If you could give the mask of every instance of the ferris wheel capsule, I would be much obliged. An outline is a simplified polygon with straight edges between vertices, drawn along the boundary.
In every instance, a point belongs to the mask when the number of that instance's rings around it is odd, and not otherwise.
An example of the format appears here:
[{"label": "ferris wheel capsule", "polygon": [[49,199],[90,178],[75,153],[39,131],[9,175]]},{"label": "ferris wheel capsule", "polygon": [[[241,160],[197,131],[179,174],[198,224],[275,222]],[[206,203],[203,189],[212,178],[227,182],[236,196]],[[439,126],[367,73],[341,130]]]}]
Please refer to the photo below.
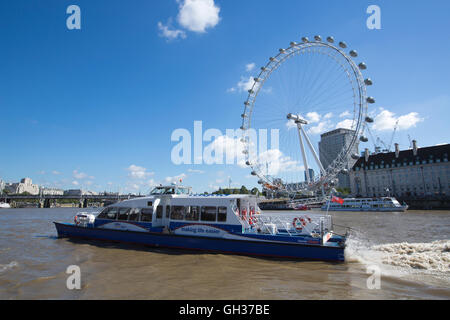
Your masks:
[{"label": "ferris wheel capsule", "polygon": [[281,48],[279,50],[280,53],[284,53],[287,51],[285,49]]},{"label": "ferris wheel capsule", "polygon": [[362,62],[357,66],[362,70],[366,70],[367,68],[366,64],[363,62]]},{"label": "ferris wheel capsule", "polygon": [[355,160],[357,160],[361,157],[357,154],[355,153],[351,155],[351,158]]},{"label": "ferris wheel capsule", "polygon": [[353,57],[357,57],[358,55],[356,51],[355,50],[351,50],[350,53],[351,56]]},{"label": "ferris wheel capsule", "polygon": [[370,86],[373,84],[372,80],[369,78],[368,78],[364,80],[365,85]]},{"label": "ferris wheel capsule", "polygon": [[293,47],[297,45],[297,43],[295,42],[290,42],[290,46]]},{"label": "ferris wheel capsule", "polygon": [[365,118],[365,121],[368,123],[373,123],[374,122],[373,118],[372,118],[368,116]]},{"label": "ferris wheel capsule", "polygon": [[319,41],[318,42],[322,41],[322,39],[320,35],[315,35],[317,36],[314,36],[315,41]]},{"label": "ferris wheel capsule", "polygon": [[332,36],[328,36],[330,37],[327,37],[327,41],[330,43],[334,43],[334,38]]},{"label": "ferris wheel capsule", "polygon": [[368,142],[368,138],[364,136],[361,136],[360,139],[361,142]]},{"label": "ferris wheel capsule", "polygon": [[308,37],[302,37],[302,41],[305,43],[308,43],[309,41]]},{"label": "ferris wheel capsule", "polygon": [[371,104],[374,104],[375,103],[375,99],[372,97],[367,97],[366,101]]},{"label": "ferris wheel capsule", "polygon": [[348,47],[347,46],[346,43],[341,41],[340,43],[339,41],[339,46],[344,49]]}]

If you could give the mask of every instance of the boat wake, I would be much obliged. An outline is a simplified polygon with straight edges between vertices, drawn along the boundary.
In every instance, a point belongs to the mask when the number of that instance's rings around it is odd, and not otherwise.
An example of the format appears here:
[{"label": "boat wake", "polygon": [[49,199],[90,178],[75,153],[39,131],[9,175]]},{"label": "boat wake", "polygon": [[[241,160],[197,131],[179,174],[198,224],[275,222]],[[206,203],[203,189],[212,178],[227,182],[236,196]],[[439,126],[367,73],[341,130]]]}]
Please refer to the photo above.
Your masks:
[{"label": "boat wake", "polygon": [[450,272],[450,240],[441,240],[428,243],[405,243],[389,244],[374,246],[373,249],[382,253],[383,253],[382,263],[384,264],[406,268],[410,268],[418,270],[425,270],[433,272],[441,272],[446,273]]},{"label": "boat wake", "polygon": [[356,235],[349,236],[345,253],[346,261],[350,262],[357,262],[368,266],[378,266],[382,274],[387,276],[402,277],[407,277],[411,276],[417,280],[417,276],[422,276],[426,275],[435,276],[440,279],[450,282],[450,240],[440,240],[427,243],[406,243],[408,242],[376,245],[362,241],[363,237]]},{"label": "boat wake", "polygon": [[13,269],[13,268],[18,266],[18,263],[15,261],[10,262],[12,263],[6,264],[0,264],[0,273],[2,273],[8,270]]}]

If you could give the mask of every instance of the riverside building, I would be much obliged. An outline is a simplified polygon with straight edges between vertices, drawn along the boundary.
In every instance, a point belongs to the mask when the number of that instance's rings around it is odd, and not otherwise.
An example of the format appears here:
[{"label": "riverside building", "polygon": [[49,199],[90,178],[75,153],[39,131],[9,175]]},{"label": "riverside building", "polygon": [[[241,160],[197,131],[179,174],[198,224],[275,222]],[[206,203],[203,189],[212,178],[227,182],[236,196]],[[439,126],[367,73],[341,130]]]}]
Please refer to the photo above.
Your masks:
[{"label": "riverside building", "polygon": [[450,152],[450,144],[441,145],[421,148],[417,147],[417,141],[413,141],[413,149],[399,151],[399,144],[395,144],[395,152],[385,153],[381,153],[370,155],[368,149],[365,150],[364,156],[359,159],[352,169],[349,174],[352,196],[371,197],[392,196],[400,198],[411,197],[427,197],[439,195],[450,195],[450,164],[448,161],[448,156]]},{"label": "riverside building", "polygon": [[[338,155],[342,150],[350,145],[352,138],[356,132],[353,130],[340,128],[335,130],[325,133],[321,135],[321,139],[319,143],[319,154],[320,160],[322,164],[325,169],[336,159]],[[350,189],[350,179],[348,175],[339,173],[337,177],[339,181],[338,187]],[[351,154],[359,154],[358,147],[359,149],[359,142],[357,142],[349,154],[349,158]]]}]

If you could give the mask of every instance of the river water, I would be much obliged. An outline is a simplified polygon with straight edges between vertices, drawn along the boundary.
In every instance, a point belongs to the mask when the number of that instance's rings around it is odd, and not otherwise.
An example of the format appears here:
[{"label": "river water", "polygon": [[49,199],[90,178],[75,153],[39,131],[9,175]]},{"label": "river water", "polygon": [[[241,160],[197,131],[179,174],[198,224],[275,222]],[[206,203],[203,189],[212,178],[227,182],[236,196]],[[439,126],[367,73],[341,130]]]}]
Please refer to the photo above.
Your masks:
[{"label": "river water", "polygon": [[[70,222],[78,209],[64,208],[49,209],[0,209],[0,299],[237,299],[450,299],[450,211],[409,211],[405,213],[381,213],[337,212],[332,214],[336,225],[349,226],[353,228],[346,252],[346,263],[338,263],[276,260],[232,255],[191,253],[169,250],[104,243],[80,242],[57,238],[53,221]],[[78,265],[81,271],[81,290],[67,290],[66,281],[69,276],[66,272],[69,265]],[[380,270],[379,287],[375,278]],[[290,212],[281,212],[276,214],[297,215]]]}]

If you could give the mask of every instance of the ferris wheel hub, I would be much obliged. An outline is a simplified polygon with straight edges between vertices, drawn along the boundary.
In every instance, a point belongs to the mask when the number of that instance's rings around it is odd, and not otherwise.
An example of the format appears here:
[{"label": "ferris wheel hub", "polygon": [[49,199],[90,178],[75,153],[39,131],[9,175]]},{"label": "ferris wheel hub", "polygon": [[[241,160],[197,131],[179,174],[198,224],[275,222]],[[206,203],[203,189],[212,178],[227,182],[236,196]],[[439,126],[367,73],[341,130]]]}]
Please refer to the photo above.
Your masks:
[{"label": "ferris wheel hub", "polygon": [[290,113],[287,115],[287,119],[289,120],[293,120],[296,124],[300,123],[301,124],[305,124],[305,125],[309,123],[304,119],[299,116],[300,115],[297,115]]}]

